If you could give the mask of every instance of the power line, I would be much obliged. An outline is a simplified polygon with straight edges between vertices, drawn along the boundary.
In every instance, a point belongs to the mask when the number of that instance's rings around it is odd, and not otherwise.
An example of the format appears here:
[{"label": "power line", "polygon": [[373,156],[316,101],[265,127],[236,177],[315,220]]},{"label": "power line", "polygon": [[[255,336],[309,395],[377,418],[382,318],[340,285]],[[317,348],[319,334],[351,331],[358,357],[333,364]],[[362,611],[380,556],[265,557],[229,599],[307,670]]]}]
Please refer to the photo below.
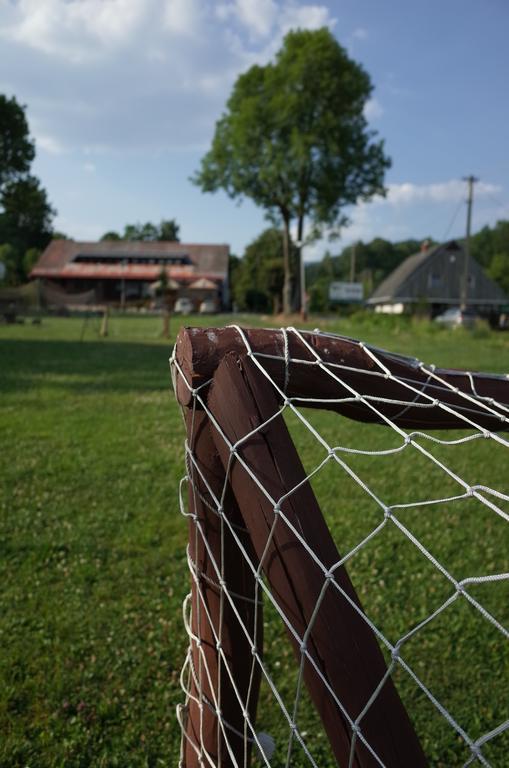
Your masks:
[{"label": "power line", "polygon": [[440,242],[445,242],[455,222],[459,212],[463,204],[464,201],[462,197],[459,202],[456,208],[452,218]]}]

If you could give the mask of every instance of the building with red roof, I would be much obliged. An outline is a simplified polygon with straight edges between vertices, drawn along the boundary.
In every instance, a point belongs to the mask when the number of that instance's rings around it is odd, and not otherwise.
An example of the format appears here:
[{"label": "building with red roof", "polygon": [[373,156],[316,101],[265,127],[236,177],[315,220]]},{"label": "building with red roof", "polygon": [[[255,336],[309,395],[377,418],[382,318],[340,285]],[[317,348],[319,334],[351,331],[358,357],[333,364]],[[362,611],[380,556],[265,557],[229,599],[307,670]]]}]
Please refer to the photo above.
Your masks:
[{"label": "building with red roof", "polygon": [[52,241],[41,255],[30,274],[30,278],[42,280],[44,284],[66,292],[70,295],[93,290],[95,303],[124,303],[141,301],[150,297],[152,284],[160,280],[162,271],[166,272],[167,284],[174,299],[182,297],[189,297],[197,308],[203,299],[214,299],[218,309],[227,309],[229,301],[228,268],[229,258],[229,246],[225,244],[186,244],[178,242],[156,241],[152,242],[126,241],[78,242],[72,240],[58,239]]}]

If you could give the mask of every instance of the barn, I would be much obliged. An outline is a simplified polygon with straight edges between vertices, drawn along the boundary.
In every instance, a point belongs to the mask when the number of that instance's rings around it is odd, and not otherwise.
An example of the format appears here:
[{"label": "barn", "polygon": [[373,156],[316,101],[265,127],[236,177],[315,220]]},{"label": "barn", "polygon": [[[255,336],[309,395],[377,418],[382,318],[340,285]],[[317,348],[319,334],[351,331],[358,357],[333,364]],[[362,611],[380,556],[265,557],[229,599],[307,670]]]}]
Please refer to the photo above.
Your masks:
[{"label": "barn", "polygon": [[229,261],[229,246],[225,244],[186,244],[178,242],[103,241],[99,242],[80,242],[64,239],[55,239],[48,245],[30,273],[30,278],[40,280],[47,290],[67,294],[71,304],[73,296],[88,295],[88,303],[124,305],[149,301],[154,287],[161,279],[163,270],[166,275],[166,283],[173,300],[183,297],[190,298],[196,308],[204,299],[213,300],[218,310],[227,308],[229,303],[228,265]]},{"label": "barn", "polygon": [[[398,314],[419,306],[427,309],[433,316],[452,306],[460,306],[464,297],[464,288],[466,257],[464,243],[453,240],[431,248],[425,241],[420,251],[404,260],[376,289],[367,301],[368,306],[372,306],[377,312]],[[488,316],[498,313],[503,305],[508,304],[508,298],[497,284],[487,276],[480,265],[470,256],[468,270],[467,303],[478,311],[481,315]]]}]

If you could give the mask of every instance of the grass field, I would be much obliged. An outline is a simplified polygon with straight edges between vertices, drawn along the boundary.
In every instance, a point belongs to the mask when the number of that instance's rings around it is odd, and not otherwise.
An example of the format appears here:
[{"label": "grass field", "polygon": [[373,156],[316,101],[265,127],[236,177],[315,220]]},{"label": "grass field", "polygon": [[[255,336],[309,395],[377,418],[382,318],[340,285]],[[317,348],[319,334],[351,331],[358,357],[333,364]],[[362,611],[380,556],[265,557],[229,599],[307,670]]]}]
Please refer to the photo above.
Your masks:
[{"label": "grass field", "polygon": [[[177,682],[187,643],[182,629],[181,604],[188,587],[185,553],[186,527],[177,510],[177,484],[183,473],[183,428],[171,391],[167,364],[172,342],[160,339],[160,318],[112,317],[108,339],[98,338],[98,320],[44,319],[41,325],[0,326],[0,585],[0,766],[77,768],[83,766],[172,766],[178,763],[179,734],[174,707],[183,699]],[[409,645],[410,661],[474,739],[508,718],[507,691],[509,655],[499,633],[459,600]],[[352,576],[367,609],[391,640],[436,607],[450,592],[443,579],[396,530],[389,529],[351,561]],[[401,318],[358,318],[311,323],[440,365],[505,372],[509,366],[509,336],[486,330],[451,332]],[[509,571],[509,536],[501,519],[470,502],[424,513],[408,510],[401,518],[458,577]],[[398,458],[357,458],[352,464],[386,500],[393,502],[449,493],[444,476],[406,452]],[[346,551],[375,524],[376,512],[355,486],[326,469],[315,479],[316,490],[341,551]],[[462,765],[468,757],[423,696],[397,677],[433,765],[445,768]],[[508,492],[507,455],[488,440],[444,451],[448,463],[472,482],[483,482]],[[384,430],[313,413],[313,422],[335,444],[390,448],[391,439]],[[290,702],[295,665],[274,623],[267,622],[267,661]],[[509,622],[509,594],[504,582],[471,590],[504,624]],[[509,738],[503,734],[484,751],[493,766],[508,766]],[[267,694],[263,693],[260,726],[277,735],[281,727]],[[317,463],[316,445],[300,430],[296,438],[308,469]],[[319,736],[312,742],[319,765],[332,765]],[[315,732],[314,716],[304,707],[302,718],[310,734]],[[271,319],[239,318],[243,324],[275,324]],[[304,765],[297,753],[293,765]]]}]

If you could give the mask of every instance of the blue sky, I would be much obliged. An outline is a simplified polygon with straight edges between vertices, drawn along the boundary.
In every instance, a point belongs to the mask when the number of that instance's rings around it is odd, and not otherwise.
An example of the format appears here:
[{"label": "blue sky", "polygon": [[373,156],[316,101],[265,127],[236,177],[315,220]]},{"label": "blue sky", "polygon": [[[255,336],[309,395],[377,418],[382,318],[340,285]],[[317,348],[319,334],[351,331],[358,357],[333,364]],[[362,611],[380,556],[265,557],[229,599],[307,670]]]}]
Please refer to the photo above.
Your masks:
[{"label": "blue sky", "polygon": [[[464,234],[466,189],[461,177],[473,172],[480,180],[475,189],[473,229],[509,216],[509,178],[507,77],[509,73],[509,4],[504,0],[386,0],[345,0],[341,2],[302,2],[280,0],[0,0],[0,91],[24,103],[38,150],[34,168],[58,211],[56,227],[75,239],[96,239],[108,229],[122,229],[125,223],[176,217],[183,242],[227,242],[237,254],[267,225],[262,212],[247,201],[239,205],[222,194],[206,195],[188,181],[210,143],[215,125],[237,75],[253,64],[268,62],[288,29],[328,26],[353,58],[364,64],[376,88],[366,113],[372,127],[384,140],[394,163],[387,177],[388,197],[350,210],[352,224],[332,247],[333,252],[356,239],[454,236]],[[307,259],[317,258],[328,244],[322,242],[307,248]]]}]

